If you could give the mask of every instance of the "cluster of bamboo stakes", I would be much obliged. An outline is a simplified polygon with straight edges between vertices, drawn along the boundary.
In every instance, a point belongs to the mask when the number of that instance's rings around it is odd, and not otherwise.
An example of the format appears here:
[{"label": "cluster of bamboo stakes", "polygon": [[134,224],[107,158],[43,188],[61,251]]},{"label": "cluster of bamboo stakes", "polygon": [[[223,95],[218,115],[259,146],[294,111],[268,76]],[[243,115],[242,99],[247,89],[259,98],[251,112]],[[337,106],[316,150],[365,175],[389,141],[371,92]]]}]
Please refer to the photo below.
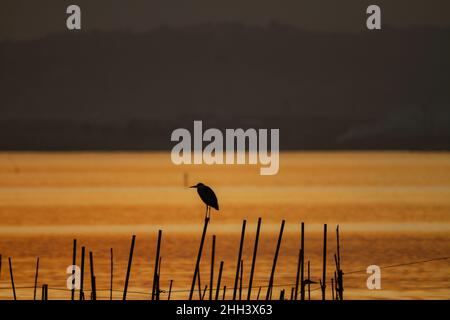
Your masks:
[{"label": "cluster of bamboo stakes", "polygon": [[[188,299],[194,299],[195,286],[198,286],[198,296],[200,300],[205,300],[207,291],[209,294],[209,300],[225,299],[227,286],[221,287],[221,283],[224,266],[224,261],[220,261],[215,294],[213,294],[215,261],[216,235],[212,236],[209,288],[207,284],[202,288],[200,274],[200,265],[208,226],[210,218],[206,216],[205,220]],[[228,289],[232,291],[232,300],[261,300],[261,293],[263,286],[259,287],[256,298],[252,297],[253,283],[262,219],[258,218],[256,233],[253,251],[246,297],[243,292],[243,276],[244,262],[242,255],[247,221],[243,220],[233,288]],[[307,261],[307,275],[305,279],[305,263],[304,222],[301,223],[300,244],[296,274],[295,286],[291,287],[290,299],[283,288],[280,292],[280,300],[311,300],[311,284],[317,283],[311,280],[310,267],[310,261]],[[339,226],[336,226],[336,252],[334,256],[335,268],[334,275],[331,279],[331,294],[332,300],[344,300],[343,273],[341,266]],[[173,280],[170,280],[168,291],[162,290],[160,284],[161,264],[162,260],[161,253],[162,229],[158,233],[151,296],[151,300],[160,300],[161,293],[168,293],[167,300],[171,299]],[[73,239],[72,278],[71,300],[82,300],[86,300],[84,285],[85,262],[86,248],[81,246],[81,263],[79,286],[79,297],[76,299],[75,280],[77,249],[77,240]],[[285,224],[285,220],[282,220],[266,293],[265,300],[272,300],[275,273]],[[327,250],[327,224],[324,224],[323,235],[323,257],[322,276],[319,282],[322,295],[322,300],[326,300]],[[122,299],[126,301],[136,236],[132,235],[129,256]],[[93,252],[89,250],[89,258],[91,287],[89,300],[97,300],[96,278],[94,270],[94,259]],[[110,292],[109,299],[113,300],[113,280],[114,276],[113,249],[110,248]],[[12,292],[14,300],[17,300],[13,271],[12,260],[10,256],[8,259]],[[36,262],[33,299],[37,300],[37,295],[39,268],[39,256]],[[41,284],[42,291],[41,296],[42,300],[48,300],[48,284]],[[2,266],[2,257],[0,253],[0,275]],[[222,297],[218,296],[222,290]],[[309,297],[306,299],[306,292]]]}]

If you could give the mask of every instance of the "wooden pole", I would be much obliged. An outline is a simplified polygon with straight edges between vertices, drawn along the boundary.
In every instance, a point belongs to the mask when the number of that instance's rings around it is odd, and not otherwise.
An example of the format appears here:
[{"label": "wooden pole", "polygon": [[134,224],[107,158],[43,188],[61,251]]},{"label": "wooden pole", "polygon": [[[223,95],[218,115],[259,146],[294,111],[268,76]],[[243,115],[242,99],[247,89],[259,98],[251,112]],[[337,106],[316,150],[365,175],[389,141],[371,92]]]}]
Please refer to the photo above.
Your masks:
[{"label": "wooden pole", "polygon": [[110,248],[110,300],[112,300],[113,296],[113,267],[114,269],[113,260],[113,248]]},{"label": "wooden pole", "polygon": [[291,290],[290,300],[293,300],[294,299],[294,295],[295,287],[292,287]]},{"label": "wooden pole", "polygon": [[84,284],[84,274],[85,256],[85,248],[86,247],[82,246],[81,251],[81,267],[80,284],[80,291],[79,300],[83,300],[84,298],[83,286]]},{"label": "wooden pole", "polygon": [[208,286],[209,285],[205,285],[202,295],[201,301],[202,300],[204,300],[205,296]]},{"label": "wooden pole", "polygon": [[237,264],[235,278],[233,290],[233,295],[232,300],[235,300],[237,292],[240,267],[241,263],[242,252],[245,234],[246,222],[245,218],[243,221],[241,235],[239,250]]},{"label": "wooden pole", "polygon": [[331,278],[331,286],[332,296],[332,300],[335,300],[334,287],[334,280],[335,279]]},{"label": "wooden pole", "polygon": [[45,286],[47,285],[43,284],[41,290],[41,300],[45,300]]},{"label": "wooden pole", "polygon": [[310,280],[311,282],[310,277],[310,262],[308,259],[308,265],[307,269],[308,277],[308,300],[311,300],[310,291],[311,293],[310,287],[310,283],[311,285]]},{"label": "wooden pole", "polygon": [[214,269],[215,250],[216,238],[216,237],[217,236],[213,235],[212,240],[212,245],[211,262],[210,281],[209,300],[212,300],[213,296],[213,287]]},{"label": "wooden pole", "polygon": [[160,255],[158,267],[157,280],[157,285],[156,296],[156,300],[160,300],[160,295],[161,291],[160,288],[160,273],[162,261],[162,257]]},{"label": "wooden pole", "polygon": [[13,275],[12,264],[11,257],[8,258],[9,262],[10,276],[12,287],[14,300],[17,300],[14,281]]},{"label": "wooden pole", "polygon": [[218,279],[216,291],[215,300],[219,300],[218,299],[220,288],[221,280],[223,269],[224,261],[221,261],[220,263]]},{"label": "wooden pole", "polygon": [[93,285],[91,295],[91,300],[96,300],[96,278],[97,277],[93,276],[92,281],[92,287]]},{"label": "wooden pole", "polygon": [[73,256],[72,263],[73,267],[72,268],[72,285],[71,296],[71,300],[73,301],[75,297],[75,274],[76,258],[77,240],[75,239],[73,239]]},{"label": "wooden pole", "polygon": [[172,288],[173,282],[173,280],[170,280],[169,290],[168,295],[168,300],[170,300]]},{"label": "wooden pole", "polygon": [[90,267],[91,285],[91,298],[92,300],[96,300],[95,280],[94,272],[94,268],[93,255],[92,251],[89,252],[90,260]]},{"label": "wooden pole", "polygon": [[202,292],[201,285],[200,270],[198,272],[198,286],[199,300],[202,300]]},{"label": "wooden pole", "polygon": [[132,235],[132,240],[130,250],[128,263],[126,276],[124,289],[123,296],[123,300],[126,300],[127,291],[130,274],[132,263],[133,253],[135,244],[135,240],[136,236],[134,235]]},{"label": "wooden pole", "polygon": [[243,260],[241,260],[240,273],[239,290],[239,300],[242,300],[242,290],[243,274]]},{"label": "wooden pole", "polygon": [[223,299],[221,300],[225,300],[226,294],[226,284],[223,289]]},{"label": "wooden pole", "polygon": [[261,291],[261,285],[258,290],[257,297],[256,301],[257,300],[259,300]]},{"label": "wooden pole", "polygon": [[205,217],[205,221],[201,240],[198,253],[197,258],[195,269],[192,282],[189,296],[189,300],[192,300],[195,286],[195,283],[197,279],[197,275],[199,272],[199,267],[202,254],[202,251],[204,243],[206,233],[209,220],[209,217]]},{"label": "wooden pole", "polygon": [[158,266],[160,254],[160,250],[162,234],[162,230],[159,230],[158,233],[157,243],[155,259],[154,274],[153,278],[152,295],[151,300],[153,300],[155,299],[156,289],[156,282],[158,270]]},{"label": "wooden pole", "polygon": [[258,245],[259,240],[260,230],[262,220],[260,216],[258,219],[258,221],[256,233],[254,248],[250,274],[249,285],[247,297],[247,300],[250,300],[251,298],[252,285],[253,281],[254,272],[256,261]]},{"label": "wooden pole", "polygon": [[324,224],[323,246],[323,265],[322,284],[322,300],[325,300],[326,298],[326,263],[327,243],[327,224]]},{"label": "wooden pole", "polygon": [[294,296],[294,300],[297,300],[298,296],[299,287],[300,275],[301,269],[302,249],[299,250],[299,251],[297,267],[296,278],[295,289]]},{"label": "wooden pole", "polygon": [[36,300],[37,283],[38,278],[39,264],[39,256],[37,259],[35,274],[34,289],[34,293],[33,300]]},{"label": "wooden pole", "polygon": [[271,293],[274,279],[274,275],[280,247],[283,233],[285,222],[285,220],[282,220],[280,231],[279,235],[276,249],[272,267],[271,273],[269,281],[269,284],[266,296],[266,300],[269,300],[271,296]]},{"label": "wooden pole", "polygon": [[304,222],[302,222],[301,225],[301,253],[300,280],[300,296],[301,300],[305,300],[305,296],[304,279],[304,254],[305,250],[304,245]]}]

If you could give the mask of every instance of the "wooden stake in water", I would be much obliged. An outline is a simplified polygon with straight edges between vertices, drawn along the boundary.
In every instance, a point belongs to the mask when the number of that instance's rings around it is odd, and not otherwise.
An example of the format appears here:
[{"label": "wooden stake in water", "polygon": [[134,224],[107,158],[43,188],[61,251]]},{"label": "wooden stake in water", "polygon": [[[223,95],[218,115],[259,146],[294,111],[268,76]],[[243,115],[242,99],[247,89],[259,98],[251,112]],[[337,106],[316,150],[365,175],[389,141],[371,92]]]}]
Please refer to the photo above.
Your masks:
[{"label": "wooden stake in water", "polygon": [[295,289],[294,296],[294,300],[297,300],[298,296],[299,285],[301,269],[302,260],[301,262],[302,256],[302,249],[300,249],[299,252],[298,259],[296,276]]},{"label": "wooden stake in water", "polygon": [[13,274],[12,265],[11,257],[8,258],[9,263],[10,275],[11,283],[12,287],[13,295],[14,300],[18,300],[16,298],[16,294],[14,280]]},{"label": "wooden stake in water", "polygon": [[325,300],[326,298],[326,262],[327,242],[327,224],[324,224],[323,246],[323,265],[322,284],[322,300]]},{"label": "wooden stake in water", "polygon": [[86,247],[82,246],[81,251],[81,267],[80,284],[80,291],[79,300],[83,300],[84,298],[83,285],[84,287],[84,274],[85,256],[85,248]]},{"label": "wooden stake in water", "polygon": [[135,240],[136,236],[132,234],[132,238],[130,250],[128,263],[126,276],[124,289],[123,296],[123,300],[126,300],[127,291],[130,274],[132,263],[133,253],[135,244]]},{"label": "wooden stake in water", "polygon": [[202,252],[203,247],[206,233],[208,224],[209,222],[209,217],[205,217],[205,221],[201,240],[198,253],[195,269],[192,282],[189,296],[189,300],[192,300],[195,286],[195,283],[197,279],[197,276],[199,272],[200,260],[201,260]]},{"label": "wooden stake in water", "polygon": [[332,296],[332,300],[335,300],[334,287],[334,280],[335,279],[331,278],[331,286]]},{"label": "wooden stake in water", "polygon": [[74,300],[75,296],[75,272],[76,260],[76,256],[77,240],[75,239],[73,239],[73,256],[72,263],[73,267],[72,272],[72,285],[71,296],[71,300]]},{"label": "wooden stake in water", "polygon": [[38,278],[39,264],[39,256],[37,259],[35,274],[34,289],[34,293],[33,300],[36,300],[37,283]]},{"label": "wooden stake in water", "polygon": [[162,230],[159,230],[158,232],[158,236],[157,243],[155,259],[154,274],[153,279],[152,296],[151,300],[154,300],[156,292],[155,293],[156,287],[156,282],[158,271],[158,266],[160,255],[160,250],[162,235]]},{"label": "wooden stake in water", "polygon": [[224,261],[221,261],[220,264],[218,278],[216,291],[215,300],[218,300],[220,289],[221,280],[223,269]]},{"label": "wooden stake in water", "polygon": [[89,252],[90,260],[90,267],[91,285],[91,298],[92,300],[96,300],[96,292],[95,283],[94,268],[93,255],[92,251]]},{"label": "wooden stake in water", "polygon": [[261,224],[262,220],[260,216],[258,219],[257,229],[256,234],[252,261],[250,273],[249,285],[247,297],[247,300],[250,300],[251,298],[252,285],[253,281],[254,272],[256,261],[257,253],[259,238]]},{"label": "wooden stake in water", "polygon": [[156,300],[160,300],[160,292],[161,294],[160,285],[160,273],[162,261],[162,257],[160,257],[159,260],[158,268],[157,279],[157,285],[156,296]]},{"label": "wooden stake in water", "polygon": [[226,286],[224,286],[223,291],[223,299],[221,300],[225,300],[226,294]]},{"label": "wooden stake in water", "polygon": [[173,280],[170,280],[169,290],[168,295],[168,300],[170,300],[172,288],[173,282]]},{"label": "wooden stake in water", "polygon": [[243,260],[241,260],[240,273],[239,290],[239,300],[243,299],[242,298],[242,290],[243,274]]},{"label": "wooden stake in water", "polygon": [[238,286],[238,282],[240,271],[241,260],[242,254],[243,245],[244,241],[246,224],[246,220],[244,219],[243,221],[241,235],[239,250],[237,262],[236,272],[235,277],[232,300],[235,300],[236,298],[237,290]]},{"label": "wooden stake in water", "polygon": [[304,255],[305,251],[304,244],[304,222],[302,222],[301,225],[301,257],[300,284],[301,300],[305,300],[305,295],[304,276]]},{"label": "wooden stake in water", "polygon": [[214,269],[215,250],[216,237],[217,236],[213,235],[212,240],[212,245],[211,262],[210,281],[209,300],[212,300],[213,296],[213,287]]},{"label": "wooden stake in water", "polygon": [[113,265],[113,248],[110,248],[110,300],[112,300],[113,290]]},{"label": "wooden stake in water", "polygon": [[257,296],[256,300],[259,300],[261,291],[261,285],[258,290]]},{"label": "wooden stake in water", "polygon": [[200,273],[200,269],[198,272],[198,286],[199,300],[202,300],[202,293],[201,284]]},{"label": "wooden stake in water", "polygon": [[280,293],[280,300],[284,300],[285,298],[285,289],[282,289]]},{"label": "wooden stake in water", "polygon": [[204,300],[205,296],[208,286],[209,285],[205,285],[202,295],[201,300]]},{"label": "wooden stake in water", "polygon": [[276,249],[272,267],[268,288],[266,296],[266,300],[269,300],[271,296],[271,294],[274,278],[275,271],[278,257],[284,228],[285,222],[285,220],[282,220],[280,231],[279,235]]},{"label": "wooden stake in water", "polygon": [[310,261],[308,260],[307,268],[308,280],[308,300],[311,300],[310,291],[311,291],[310,288],[311,281],[310,276]]}]

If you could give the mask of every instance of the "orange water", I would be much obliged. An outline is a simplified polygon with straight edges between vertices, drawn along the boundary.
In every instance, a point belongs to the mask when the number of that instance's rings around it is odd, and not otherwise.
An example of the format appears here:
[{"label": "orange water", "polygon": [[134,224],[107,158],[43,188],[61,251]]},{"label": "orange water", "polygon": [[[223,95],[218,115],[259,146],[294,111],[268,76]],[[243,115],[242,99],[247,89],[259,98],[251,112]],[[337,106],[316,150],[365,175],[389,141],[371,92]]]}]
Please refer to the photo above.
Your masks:
[{"label": "orange water", "polygon": [[[344,271],[345,299],[409,298],[450,299],[450,259],[382,269],[381,290],[369,290],[366,286],[367,274],[363,271],[370,265],[386,266],[433,258],[450,256],[450,153],[365,152],[297,152],[281,154],[279,175],[273,176],[259,176],[259,166],[226,165],[206,166],[176,166],[171,163],[169,153],[118,153],[0,153],[0,252],[2,259],[0,278],[0,299],[12,299],[12,294],[7,257],[11,256],[18,299],[32,299],[36,257],[40,258],[39,284],[47,283],[50,287],[49,299],[67,299],[71,292],[56,289],[66,289],[66,269],[72,260],[72,239],[77,238],[79,244],[93,252],[98,298],[109,298],[110,248],[114,249],[114,298],[121,298],[132,234],[137,236],[127,298],[148,299],[151,293],[157,230],[163,229],[161,280],[161,288],[167,291],[170,280],[174,280],[172,298],[187,299],[190,286],[203,224],[204,208],[195,191],[184,186],[200,181],[213,187],[219,198],[220,212],[212,212],[201,268],[202,285],[209,285],[211,240],[212,234],[217,234],[215,277],[218,273],[219,261],[224,261],[223,285],[227,285],[226,298],[232,297],[242,219],[248,219],[243,256],[244,264],[243,286],[247,287],[257,218],[262,216],[263,222],[255,272],[253,298],[261,285],[261,298],[265,295],[281,220],[287,220],[275,276],[274,297],[278,297],[280,290],[285,289],[289,298],[295,280],[299,245],[299,222],[305,221],[305,259],[311,261],[311,278],[318,281],[322,274],[322,224],[328,223],[328,282],[334,272],[335,228],[339,223],[341,232],[342,267]],[[89,264],[86,256],[85,289],[90,290]],[[313,284],[311,298],[320,298],[319,285]],[[331,287],[328,283],[327,297],[331,297]],[[164,292],[160,298],[168,298]],[[243,296],[248,296],[244,287]]]}]

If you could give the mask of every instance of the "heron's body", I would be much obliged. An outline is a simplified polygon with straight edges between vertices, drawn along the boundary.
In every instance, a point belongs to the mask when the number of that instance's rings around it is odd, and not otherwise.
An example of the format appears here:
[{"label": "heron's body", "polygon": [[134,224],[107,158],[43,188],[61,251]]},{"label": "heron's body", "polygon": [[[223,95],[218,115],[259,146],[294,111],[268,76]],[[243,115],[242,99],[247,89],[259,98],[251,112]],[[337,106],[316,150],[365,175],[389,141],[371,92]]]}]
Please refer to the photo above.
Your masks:
[{"label": "heron's body", "polygon": [[219,211],[219,207],[217,198],[214,192],[210,187],[203,184],[204,183],[199,183],[196,185],[190,187],[192,188],[196,188],[199,195],[202,200],[206,205],[206,217],[209,217],[208,213],[209,213],[211,207]]}]

